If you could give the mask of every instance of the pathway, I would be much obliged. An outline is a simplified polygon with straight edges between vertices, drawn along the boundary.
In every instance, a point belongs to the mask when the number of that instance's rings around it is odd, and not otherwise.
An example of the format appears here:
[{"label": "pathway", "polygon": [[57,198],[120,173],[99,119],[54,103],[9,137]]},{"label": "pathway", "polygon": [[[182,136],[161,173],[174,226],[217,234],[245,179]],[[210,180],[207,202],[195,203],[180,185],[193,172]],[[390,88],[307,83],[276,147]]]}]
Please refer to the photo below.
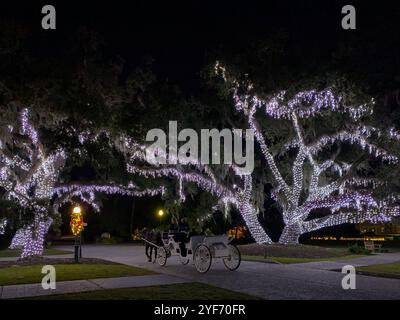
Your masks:
[{"label": "pathway", "polygon": [[52,290],[44,290],[40,284],[24,284],[18,285],[0,286],[0,299],[10,299],[23,298],[48,295],[53,294],[61,294],[74,293],[98,290],[140,287],[144,287],[158,285],[165,285],[189,282],[188,280],[172,276],[160,274],[161,275],[132,276],[128,277],[108,278],[104,278],[84,280],[62,281],[56,283],[56,289]]}]

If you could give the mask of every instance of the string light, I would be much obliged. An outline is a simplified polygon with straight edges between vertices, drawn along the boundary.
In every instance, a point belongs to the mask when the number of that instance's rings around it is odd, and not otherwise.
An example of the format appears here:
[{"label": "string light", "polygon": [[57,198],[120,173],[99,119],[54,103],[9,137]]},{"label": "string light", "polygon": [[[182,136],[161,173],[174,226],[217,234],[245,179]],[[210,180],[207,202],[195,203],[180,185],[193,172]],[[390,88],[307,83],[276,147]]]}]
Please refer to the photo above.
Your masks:
[{"label": "string light", "polygon": [[165,191],[165,187],[161,186],[156,188],[152,188],[140,189],[131,182],[130,186],[126,187],[122,185],[113,184],[101,185],[85,185],[75,184],[59,186],[54,187],[53,191],[53,195],[57,197],[56,201],[59,206],[66,203],[71,203],[73,198],[78,198],[93,207],[95,211],[99,212],[100,208],[96,201],[95,193],[100,193],[110,195],[118,194],[119,195],[133,197],[140,197],[162,195]]}]

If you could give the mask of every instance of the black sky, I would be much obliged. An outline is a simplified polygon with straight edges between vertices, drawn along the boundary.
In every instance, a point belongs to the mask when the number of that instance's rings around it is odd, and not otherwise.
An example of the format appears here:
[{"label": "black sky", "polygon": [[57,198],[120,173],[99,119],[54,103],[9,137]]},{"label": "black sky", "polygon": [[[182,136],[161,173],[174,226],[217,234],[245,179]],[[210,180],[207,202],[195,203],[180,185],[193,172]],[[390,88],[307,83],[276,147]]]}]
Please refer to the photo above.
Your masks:
[{"label": "black sky", "polygon": [[[289,41],[293,42],[294,55],[305,55],[314,51],[321,55],[330,55],[338,40],[348,36],[348,32],[365,35],[375,28],[383,28],[385,23],[393,28],[399,20],[399,9],[395,2],[381,1],[379,3],[367,1],[284,1],[275,1],[103,1],[17,1],[0,5],[0,18],[11,19],[23,23],[41,37],[47,39],[36,44],[45,57],[54,50],[68,50],[63,46],[74,33],[76,29],[85,26],[101,34],[105,39],[108,49],[114,54],[119,54],[132,64],[141,63],[143,58],[149,56],[155,59],[155,67],[160,75],[184,86],[199,79],[199,71],[209,56],[214,57],[219,50],[238,51],[252,42],[270,37],[280,30],[288,31]],[[341,7],[346,4],[354,4],[357,10],[357,31],[344,31],[341,27]],[[41,29],[41,7],[45,4],[53,4],[57,11],[57,31],[45,31]],[[399,32],[389,29],[387,34]]]}]

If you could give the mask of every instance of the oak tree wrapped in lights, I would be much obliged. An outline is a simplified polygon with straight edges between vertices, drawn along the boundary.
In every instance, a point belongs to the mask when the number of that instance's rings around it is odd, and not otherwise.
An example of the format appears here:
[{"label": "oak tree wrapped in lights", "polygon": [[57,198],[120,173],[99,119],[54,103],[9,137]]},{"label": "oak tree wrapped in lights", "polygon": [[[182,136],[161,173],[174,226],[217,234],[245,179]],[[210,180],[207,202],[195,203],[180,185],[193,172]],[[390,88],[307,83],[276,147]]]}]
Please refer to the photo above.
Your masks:
[{"label": "oak tree wrapped in lights", "polygon": [[22,258],[38,255],[42,255],[44,240],[49,228],[53,221],[53,217],[58,214],[58,208],[65,203],[72,202],[75,197],[99,210],[99,205],[96,200],[96,194],[100,193],[111,194],[118,194],[130,196],[150,196],[164,192],[162,187],[142,190],[132,183],[127,186],[118,185],[113,183],[103,184],[92,184],[88,185],[76,184],[63,185],[59,183],[59,176],[64,167],[67,157],[67,153],[64,149],[60,148],[53,152],[48,152],[40,141],[39,134],[29,120],[29,111],[25,108],[21,113],[19,127],[9,126],[5,128],[5,133],[0,141],[0,188],[5,190],[4,198],[17,202],[24,212],[33,216],[33,220],[17,231],[9,248],[22,248]]},{"label": "oak tree wrapped in lights", "polygon": [[43,247],[43,241],[45,236],[52,221],[47,212],[52,195],[52,189],[57,180],[60,171],[64,165],[66,157],[64,150],[58,149],[48,154],[40,141],[38,132],[30,123],[28,110],[24,109],[21,113],[19,125],[15,127],[10,125],[5,128],[7,134],[3,134],[0,146],[0,187],[5,190],[5,198],[17,202],[20,207],[24,208],[24,212],[32,213],[34,218],[32,223],[17,231],[11,245],[11,249],[19,246],[23,246],[22,256],[23,258],[34,255],[41,254]]},{"label": "oak tree wrapped in lights", "polygon": [[[356,106],[347,106],[342,96],[336,94],[333,89],[302,91],[291,97],[284,90],[266,100],[252,93],[253,85],[247,81],[241,83],[228,74],[225,67],[217,63],[214,70],[231,86],[235,108],[244,115],[250,128],[254,130],[255,136],[274,181],[273,195],[282,209],[285,226],[280,239],[280,243],[297,243],[301,234],[327,227],[348,223],[388,221],[394,216],[400,214],[399,198],[395,195],[377,197],[376,189],[386,183],[370,177],[360,176],[357,171],[358,166],[368,158],[380,159],[390,165],[398,163],[398,157],[377,145],[376,141],[386,138],[399,141],[399,135],[392,129],[386,132],[371,126],[363,126],[363,117],[373,113],[374,100],[367,104]],[[266,118],[281,124],[285,122],[289,126],[294,137],[289,140],[278,155],[282,158],[282,153],[292,160],[290,174],[284,172],[279,162],[275,146],[271,145],[272,137],[265,136],[261,123],[258,119],[259,113],[263,113]],[[334,115],[347,120],[343,125],[343,129],[333,133],[317,135],[310,130],[309,120],[329,118]],[[351,160],[343,161],[338,160],[344,145],[356,146],[365,156],[360,156],[360,152],[354,152]],[[331,213],[317,218],[312,214],[318,209],[327,209]]]}]

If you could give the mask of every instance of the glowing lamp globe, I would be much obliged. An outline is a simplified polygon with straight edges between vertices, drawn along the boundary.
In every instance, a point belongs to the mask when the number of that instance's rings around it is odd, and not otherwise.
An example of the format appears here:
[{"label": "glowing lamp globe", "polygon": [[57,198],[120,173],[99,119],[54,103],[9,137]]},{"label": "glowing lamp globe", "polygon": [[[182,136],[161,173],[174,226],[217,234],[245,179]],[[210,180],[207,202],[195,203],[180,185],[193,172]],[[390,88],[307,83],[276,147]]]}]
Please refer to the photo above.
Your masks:
[{"label": "glowing lamp globe", "polygon": [[81,212],[81,208],[78,206],[77,206],[73,208],[73,213],[76,214],[80,214]]},{"label": "glowing lamp globe", "polygon": [[73,211],[71,217],[70,225],[72,233],[75,236],[79,236],[83,230],[84,228],[84,224],[81,207],[77,206],[73,208]]}]

